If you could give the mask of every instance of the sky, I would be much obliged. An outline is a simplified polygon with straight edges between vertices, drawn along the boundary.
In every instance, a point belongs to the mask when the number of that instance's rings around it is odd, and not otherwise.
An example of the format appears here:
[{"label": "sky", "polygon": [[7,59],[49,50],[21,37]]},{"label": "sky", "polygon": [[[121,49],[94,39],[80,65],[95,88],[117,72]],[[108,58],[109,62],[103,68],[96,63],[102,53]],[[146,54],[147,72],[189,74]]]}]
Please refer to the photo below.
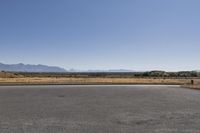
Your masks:
[{"label": "sky", "polygon": [[200,55],[200,7],[200,0],[0,0],[0,62],[8,64],[22,63],[29,64],[43,64],[63,67],[67,69],[73,68],[78,70],[99,69],[103,70],[112,69],[127,69],[140,71],[153,70],[178,71],[189,70],[200,70],[200,63],[199,59]]}]

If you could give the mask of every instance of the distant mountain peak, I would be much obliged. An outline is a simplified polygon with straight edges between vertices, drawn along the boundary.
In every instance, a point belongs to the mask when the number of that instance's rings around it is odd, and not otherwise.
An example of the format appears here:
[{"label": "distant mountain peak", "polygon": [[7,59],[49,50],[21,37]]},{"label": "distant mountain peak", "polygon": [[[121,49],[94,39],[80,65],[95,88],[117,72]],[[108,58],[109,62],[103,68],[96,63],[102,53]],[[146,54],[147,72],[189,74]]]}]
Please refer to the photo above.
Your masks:
[{"label": "distant mountain peak", "polygon": [[6,64],[0,63],[0,71],[8,71],[23,72],[65,72],[67,71],[63,68],[62,68],[55,66],[50,66],[38,64],[38,65],[25,64],[21,63],[17,64]]}]

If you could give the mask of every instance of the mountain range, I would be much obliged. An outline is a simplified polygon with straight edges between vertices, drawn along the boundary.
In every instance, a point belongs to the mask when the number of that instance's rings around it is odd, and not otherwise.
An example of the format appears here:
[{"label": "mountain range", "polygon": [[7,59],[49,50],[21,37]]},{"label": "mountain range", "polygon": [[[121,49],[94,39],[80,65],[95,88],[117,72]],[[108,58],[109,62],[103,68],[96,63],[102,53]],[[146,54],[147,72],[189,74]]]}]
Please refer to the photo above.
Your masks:
[{"label": "mountain range", "polygon": [[[23,64],[24,63],[14,64],[6,64],[0,63],[0,71],[4,71],[17,72],[138,72],[140,71],[136,71],[124,69],[116,69],[100,70],[83,70],[71,69],[67,70],[63,68],[57,66],[53,66],[41,65],[42,64],[37,65]],[[200,72],[200,70],[195,70],[193,71]]]},{"label": "mountain range", "polygon": [[4,71],[17,72],[135,72],[131,70],[121,69],[117,69],[101,70],[78,70],[74,69],[66,70],[65,69],[60,67],[54,66],[40,65],[42,64],[37,65],[23,64],[24,63],[14,64],[6,64],[0,63],[0,71]]},{"label": "mountain range", "polygon": [[37,65],[23,64],[24,63],[14,64],[6,64],[0,63],[0,71],[9,71],[13,72],[11,71],[16,72],[65,72],[67,71],[63,68],[61,68],[56,66],[39,65],[41,64]]}]

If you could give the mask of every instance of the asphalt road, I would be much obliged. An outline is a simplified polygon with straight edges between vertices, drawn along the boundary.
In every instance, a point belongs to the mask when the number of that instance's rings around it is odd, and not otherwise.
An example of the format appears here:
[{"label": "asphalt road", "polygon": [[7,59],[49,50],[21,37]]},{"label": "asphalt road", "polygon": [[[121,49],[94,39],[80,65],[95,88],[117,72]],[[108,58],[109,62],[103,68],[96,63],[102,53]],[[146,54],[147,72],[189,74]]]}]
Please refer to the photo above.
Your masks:
[{"label": "asphalt road", "polygon": [[139,86],[134,86],[16,86],[10,87],[0,86],[0,133],[200,133],[200,91],[181,88],[178,86]]}]

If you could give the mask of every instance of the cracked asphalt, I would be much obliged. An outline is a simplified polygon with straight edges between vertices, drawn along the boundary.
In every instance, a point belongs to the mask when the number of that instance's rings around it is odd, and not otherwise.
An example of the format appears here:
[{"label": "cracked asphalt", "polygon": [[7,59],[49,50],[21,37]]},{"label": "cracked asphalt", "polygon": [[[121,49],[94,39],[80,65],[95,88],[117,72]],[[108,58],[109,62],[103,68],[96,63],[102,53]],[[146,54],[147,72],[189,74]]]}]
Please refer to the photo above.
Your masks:
[{"label": "cracked asphalt", "polygon": [[0,86],[0,133],[200,133],[200,91],[196,90],[182,88],[178,86],[130,85],[83,85],[55,86]]}]

